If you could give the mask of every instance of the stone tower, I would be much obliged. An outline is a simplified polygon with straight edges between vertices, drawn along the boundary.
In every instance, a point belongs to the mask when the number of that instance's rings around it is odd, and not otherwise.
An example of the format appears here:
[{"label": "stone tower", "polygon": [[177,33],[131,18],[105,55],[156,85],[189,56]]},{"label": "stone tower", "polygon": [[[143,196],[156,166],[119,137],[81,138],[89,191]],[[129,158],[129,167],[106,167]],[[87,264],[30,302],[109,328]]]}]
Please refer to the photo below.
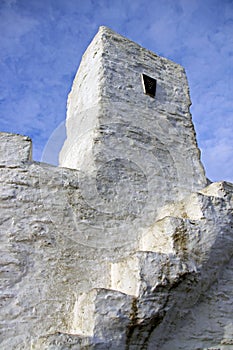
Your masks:
[{"label": "stone tower", "polygon": [[200,160],[189,108],[190,104],[187,81],[183,68],[146,50],[102,26],[85,53],[68,99],[67,126],[67,139],[60,155],[60,168],[33,161],[31,157],[31,140],[24,136],[0,133],[0,174],[3,185],[0,189],[1,210],[0,299],[0,348],[10,350],[72,350],[143,350],[231,349],[233,342],[233,287],[233,248],[232,225],[233,185],[225,182],[211,184],[205,188],[206,180]]},{"label": "stone tower", "polygon": [[[187,80],[183,67],[167,59],[160,57],[105,27],[100,27],[99,31],[89,46],[83,57],[69,96],[66,125],[67,129],[67,138],[60,154],[60,166],[78,169],[83,173],[83,188],[86,197],[90,203],[101,210],[118,211],[123,207],[128,196],[128,204],[133,212],[141,209],[141,203],[145,204],[147,213],[172,200],[183,198],[186,194],[204,187],[207,183],[200,159],[200,153],[197,147],[194,130],[189,109],[191,105]],[[138,197],[134,195],[139,192]],[[132,190],[134,194],[132,199]]]}]

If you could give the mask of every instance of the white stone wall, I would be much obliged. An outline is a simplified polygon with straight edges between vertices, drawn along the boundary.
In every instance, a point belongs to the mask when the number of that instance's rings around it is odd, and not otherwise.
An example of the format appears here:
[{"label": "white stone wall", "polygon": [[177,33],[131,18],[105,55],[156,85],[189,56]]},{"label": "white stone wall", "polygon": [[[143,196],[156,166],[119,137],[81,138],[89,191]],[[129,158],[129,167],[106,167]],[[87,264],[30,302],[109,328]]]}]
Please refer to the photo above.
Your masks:
[{"label": "white stone wall", "polygon": [[[3,158],[0,163],[1,192],[0,196],[1,202],[1,254],[0,258],[1,272],[1,326],[0,349],[29,349],[39,336],[57,331],[66,332],[70,326],[72,311],[77,295],[94,286],[105,286],[108,275],[106,271],[108,258],[114,254],[103,244],[95,244],[95,237],[89,240],[89,234],[88,227],[82,215],[88,215],[85,204],[79,192],[77,171],[58,168],[45,164],[30,161],[30,139],[21,136],[1,133],[1,146],[7,153],[2,153]],[[6,154],[13,155],[6,159]],[[76,207],[75,211],[71,208]]]}]

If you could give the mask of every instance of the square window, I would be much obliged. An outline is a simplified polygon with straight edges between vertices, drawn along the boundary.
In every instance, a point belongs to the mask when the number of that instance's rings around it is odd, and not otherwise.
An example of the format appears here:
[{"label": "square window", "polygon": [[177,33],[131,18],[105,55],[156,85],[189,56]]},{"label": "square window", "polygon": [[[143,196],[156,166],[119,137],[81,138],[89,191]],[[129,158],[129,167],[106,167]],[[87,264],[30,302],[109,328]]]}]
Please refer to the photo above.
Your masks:
[{"label": "square window", "polygon": [[142,81],[143,85],[144,93],[154,98],[155,97],[156,89],[156,79],[153,78],[146,75],[147,74],[142,74]]}]

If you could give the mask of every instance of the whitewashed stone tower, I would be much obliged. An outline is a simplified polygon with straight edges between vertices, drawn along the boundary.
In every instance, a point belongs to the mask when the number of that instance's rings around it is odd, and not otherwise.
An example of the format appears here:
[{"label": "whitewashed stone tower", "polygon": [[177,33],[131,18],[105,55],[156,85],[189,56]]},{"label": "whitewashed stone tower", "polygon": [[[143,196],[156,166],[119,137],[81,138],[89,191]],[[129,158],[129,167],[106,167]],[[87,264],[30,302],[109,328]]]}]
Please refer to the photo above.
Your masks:
[{"label": "whitewashed stone tower", "polygon": [[67,129],[67,139],[60,154],[60,166],[79,169],[84,176],[79,179],[85,197],[89,204],[101,211],[118,212],[127,207],[128,214],[136,215],[144,209],[146,220],[150,217],[154,220],[157,208],[175,199],[180,199],[189,193],[204,187],[207,183],[200,159],[200,153],[197,147],[194,130],[189,109],[191,104],[188,85],[184,69],[179,65],[164,58],[160,57],[105,27],[100,27],[99,31],[85,52],[73,84],[72,90],[69,96],[66,125]]},{"label": "whitewashed stone tower", "polygon": [[233,185],[225,182],[211,184],[205,188],[206,180],[200,160],[189,108],[190,104],[187,81],[183,68],[146,50],[102,26],[84,55],[68,101],[67,126],[67,139],[60,155],[60,167],[32,161],[30,138],[0,132],[0,174],[3,185],[0,190],[1,209],[0,300],[0,349],[71,350],[141,350],[233,349],[233,287],[233,247],[232,226]]}]

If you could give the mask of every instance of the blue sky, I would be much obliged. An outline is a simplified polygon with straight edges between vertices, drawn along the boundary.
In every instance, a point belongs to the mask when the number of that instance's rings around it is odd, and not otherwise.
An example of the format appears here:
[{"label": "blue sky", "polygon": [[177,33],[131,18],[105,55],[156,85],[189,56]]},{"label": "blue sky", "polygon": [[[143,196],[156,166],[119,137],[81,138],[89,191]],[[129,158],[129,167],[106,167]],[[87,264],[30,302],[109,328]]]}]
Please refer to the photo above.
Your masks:
[{"label": "blue sky", "polygon": [[[207,176],[213,181],[226,180],[233,182],[233,34],[233,0],[124,0],[0,0],[0,130],[27,135],[33,139],[33,156],[35,160],[45,159],[46,144],[59,136],[61,145],[64,138],[64,123],[66,111],[66,100],[83,53],[100,25],[105,25],[145,47],[184,66],[188,77],[192,102],[191,110],[197,134],[197,140],[202,152],[202,160],[206,169]],[[57,155],[59,146],[55,146],[53,158]]]}]

